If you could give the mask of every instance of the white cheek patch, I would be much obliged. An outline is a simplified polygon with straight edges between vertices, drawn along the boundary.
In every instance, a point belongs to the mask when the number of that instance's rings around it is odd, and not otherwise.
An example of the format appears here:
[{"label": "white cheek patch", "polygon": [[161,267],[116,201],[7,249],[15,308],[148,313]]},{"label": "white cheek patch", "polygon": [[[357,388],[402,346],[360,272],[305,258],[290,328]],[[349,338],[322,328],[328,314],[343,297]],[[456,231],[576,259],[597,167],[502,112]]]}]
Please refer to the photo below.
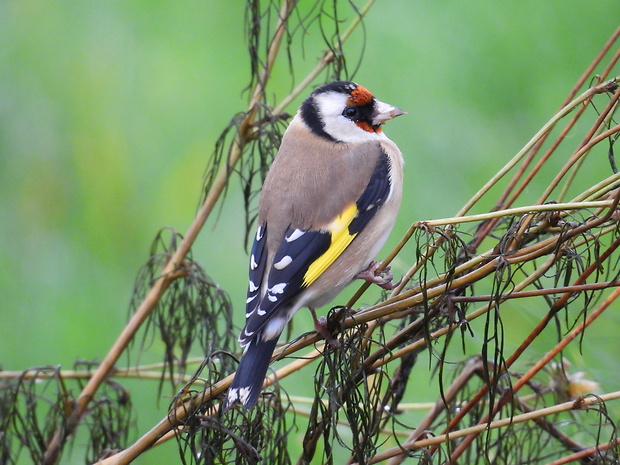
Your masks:
[{"label": "white cheek patch", "polygon": [[318,95],[315,97],[319,114],[324,125],[324,131],[336,140],[347,143],[358,143],[367,141],[384,140],[387,138],[383,132],[368,132],[359,127],[356,123],[342,115],[343,110],[347,105],[348,96],[337,92],[327,92]]}]

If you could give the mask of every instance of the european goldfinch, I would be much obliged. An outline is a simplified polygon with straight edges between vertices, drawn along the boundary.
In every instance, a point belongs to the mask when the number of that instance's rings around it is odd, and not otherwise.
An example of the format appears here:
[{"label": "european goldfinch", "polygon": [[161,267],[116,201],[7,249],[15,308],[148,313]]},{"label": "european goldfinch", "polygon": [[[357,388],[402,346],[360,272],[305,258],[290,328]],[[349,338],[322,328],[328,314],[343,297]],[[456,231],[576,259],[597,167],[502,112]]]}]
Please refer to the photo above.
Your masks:
[{"label": "european goldfinch", "polygon": [[271,358],[280,334],[296,312],[303,307],[310,308],[316,321],[314,309],[330,302],[356,277],[385,284],[381,276],[375,276],[374,258],[384,244],[394,224],[402,198],[403,160],[400,150],[382,131],[381,124],[406,112],[400,109],[379,101],[364,87],[353,82],[335,81],[317,88],[302,104],[284,134],[279,151],[265,180],[259,205],[258,226],[250,256],[245,326],[239,338],[244,351],[233,382],[223,405],[224,411],[237,402],[249,409],[257,403]]}]

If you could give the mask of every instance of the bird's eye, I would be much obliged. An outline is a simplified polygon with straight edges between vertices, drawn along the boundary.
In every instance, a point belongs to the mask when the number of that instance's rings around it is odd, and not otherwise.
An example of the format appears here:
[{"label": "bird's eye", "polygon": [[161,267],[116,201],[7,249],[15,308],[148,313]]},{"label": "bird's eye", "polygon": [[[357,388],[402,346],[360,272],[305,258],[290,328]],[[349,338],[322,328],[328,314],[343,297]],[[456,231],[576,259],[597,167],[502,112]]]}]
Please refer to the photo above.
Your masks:
[{"label": "bird's eye", "polygon": [[354,107],[349,106],[345,108],[343,112],[343,116],[348,117],[346,118],[351,118],[355,117],[358,113],[358,109]]}]

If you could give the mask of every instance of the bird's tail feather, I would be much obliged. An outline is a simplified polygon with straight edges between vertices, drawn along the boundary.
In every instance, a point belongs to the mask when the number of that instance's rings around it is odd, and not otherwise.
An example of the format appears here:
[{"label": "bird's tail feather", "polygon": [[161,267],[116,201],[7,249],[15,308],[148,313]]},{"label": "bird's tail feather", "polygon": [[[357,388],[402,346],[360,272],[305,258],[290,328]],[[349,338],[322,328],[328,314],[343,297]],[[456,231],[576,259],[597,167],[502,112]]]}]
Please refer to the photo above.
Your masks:
[{"label": "bird's tail feather", "polygon": [[266,341],[262,340],[260,334],[246,346],[246,349],[242,356],[234,379],[230,387],[226,398],[222,406],[223,411],[225,411],[236,402],[241,403],[245,409],[251,409],[257,402],[260,395],[269,364],[278,339],[277,337]]}]

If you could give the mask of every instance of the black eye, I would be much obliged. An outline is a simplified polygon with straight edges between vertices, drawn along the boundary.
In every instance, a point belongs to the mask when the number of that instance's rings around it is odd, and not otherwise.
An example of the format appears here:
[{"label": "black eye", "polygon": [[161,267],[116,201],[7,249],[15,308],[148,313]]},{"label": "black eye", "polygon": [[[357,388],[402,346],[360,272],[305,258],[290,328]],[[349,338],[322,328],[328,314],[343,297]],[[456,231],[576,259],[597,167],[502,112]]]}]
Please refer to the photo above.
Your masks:
[{"label": "black eye", "polygon": [[342,114],[346,117],[349,118],[354,118],[358,113],[358,109],[354,107],[348,106],[346,106]]}]

